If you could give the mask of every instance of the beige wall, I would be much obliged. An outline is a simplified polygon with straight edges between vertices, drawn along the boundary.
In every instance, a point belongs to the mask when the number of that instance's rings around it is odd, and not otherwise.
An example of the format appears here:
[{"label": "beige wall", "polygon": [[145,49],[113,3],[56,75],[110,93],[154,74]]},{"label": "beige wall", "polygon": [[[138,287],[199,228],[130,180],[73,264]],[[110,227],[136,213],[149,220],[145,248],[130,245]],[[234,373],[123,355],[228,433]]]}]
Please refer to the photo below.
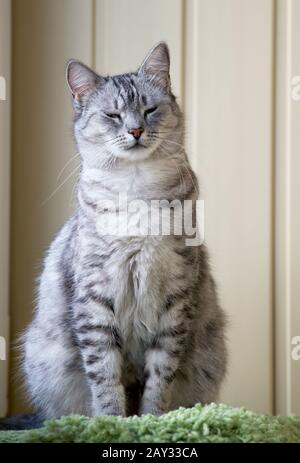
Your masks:
[{"label": "beige wall", "polygon": [[[297,307],[299,298],[296,274],[299,269],[299,251],[297,209],[297,126],[300,102],[291,104],[287,90],[288,80],[293,73],[300,74],[296,44],[299,40],[296,26],[300,19],[299,2],[293,0],[146,0],[14,0],[13,23],[13,82],[14,88],[12,170],[12,235],[11,326],[13,335],[21,331],[31,318],[34,280],[38,273],[43,251],[62,222],[72,209],[70,202],[74,181],[73,177],[57,191],[57,174],[76,151],[71,138],[71,105],[64,79],[64,62],[71,57],[79,58],[104,73],[125,71],[136,67],[152,44],[163,39],[169,42],[172,55],[172,78],[175,90],[186,113],[187,143],[190,156],[201,182],[202,196],[205,200],[205,235],[212,253],[212,265],[219,284],[222,303],[229,316],[230,367],[221,399],[229,404],[246,406],[258,411],[283,413],[299,410],[299,400],[296,395],[300,363],[291,363],[290,349],[291,335],[300,335],[300,325]],[[10,407],[14,413],[24,408],[16,381],[11,388]],[[66,179],[73,169],[72,163],[59,181]]]},{"label": "beige wall", "polygon": [[[8,296],[9,274],[9,229],[10,165],[10,55],[10,21],[11,17],[10,0],[0,0],[0,76],[4,77],[6,84],[6,101],[0,101],[0,336],[5,338],[7,344],[9,340],[8,331],[8,325],[9,321],[8,316]],[[0,361],[0,417],[6,413],[7,401],[7,383],[8,357],[6,361]]]},{"label": "beige wall", "polygon": [[172,49],[171,73],[174,92],[180,97],[183,98],[183,78],[184,74],[183,65],[184,29],[184,0],[153,0],[149,1],[131,0],[127,1],[111,0],[96,0],[95,29],[95,65],[99,72],[105,73],[118,73],[136,69],[147,52],[159,41],[166,40]]}]

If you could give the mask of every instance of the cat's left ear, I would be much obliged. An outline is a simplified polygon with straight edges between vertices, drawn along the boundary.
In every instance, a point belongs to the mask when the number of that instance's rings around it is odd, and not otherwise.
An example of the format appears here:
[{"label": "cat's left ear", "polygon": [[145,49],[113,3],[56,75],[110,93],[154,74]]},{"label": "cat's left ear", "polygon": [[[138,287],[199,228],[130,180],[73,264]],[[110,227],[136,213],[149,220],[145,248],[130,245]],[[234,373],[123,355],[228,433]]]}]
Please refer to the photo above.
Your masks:
[{"label": "cat's left ear", "polygon": [[157,83],[163,87],[170,86],[170,74],[169,76],[170,68],[170,58],[168,46],[165,42],[161,42],[151,50],[138,70],[138,74],[142,74],[147,76],[152,79],[154,79]]}]

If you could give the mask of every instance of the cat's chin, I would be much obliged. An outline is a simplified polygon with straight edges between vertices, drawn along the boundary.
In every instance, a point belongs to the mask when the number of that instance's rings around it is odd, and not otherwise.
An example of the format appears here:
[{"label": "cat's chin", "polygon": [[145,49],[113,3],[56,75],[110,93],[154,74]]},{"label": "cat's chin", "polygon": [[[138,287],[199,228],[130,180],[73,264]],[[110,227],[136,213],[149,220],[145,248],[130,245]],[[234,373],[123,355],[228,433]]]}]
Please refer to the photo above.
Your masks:
[{"label": "cat's chin", "polygon": [[146,147],[139,145],[137,145],[127,150],[121,150],[113,154],[117,157],[117,158],[133,162],[145,160],[147,159],[152,155],[153,151],[153,147]]}]

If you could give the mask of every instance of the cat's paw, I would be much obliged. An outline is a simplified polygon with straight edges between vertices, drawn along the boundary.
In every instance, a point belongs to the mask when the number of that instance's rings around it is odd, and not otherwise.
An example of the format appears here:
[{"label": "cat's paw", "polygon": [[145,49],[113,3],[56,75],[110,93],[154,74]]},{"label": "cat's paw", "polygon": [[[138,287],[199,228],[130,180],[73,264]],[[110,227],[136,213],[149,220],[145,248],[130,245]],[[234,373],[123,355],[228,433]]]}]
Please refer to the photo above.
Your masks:
[{"label": "cat's paw", "polygon": [[167,411],[165,406],[156,402],[148,400],[142,400],[142,401],[139,412],[139,416],[143,415],[150,414],[157,416],[161,415]]},{"label": "cat's paw", "polygon": [[108,403],[99,404],[95,406],[95,404],[93,407],[92,414],[94,417],[99,416],[119,416],[126,417],[125,406],[116,403],[106,402]]},{"label": "cat's paw", "polygon": [[99,394],[93,401],[92,412],[93,416],[119,416],[126,417],[126,409],[125,396],[124,391],[122,386],[118,388],[113,388],[109,394],[103,394],[105,395]]}]

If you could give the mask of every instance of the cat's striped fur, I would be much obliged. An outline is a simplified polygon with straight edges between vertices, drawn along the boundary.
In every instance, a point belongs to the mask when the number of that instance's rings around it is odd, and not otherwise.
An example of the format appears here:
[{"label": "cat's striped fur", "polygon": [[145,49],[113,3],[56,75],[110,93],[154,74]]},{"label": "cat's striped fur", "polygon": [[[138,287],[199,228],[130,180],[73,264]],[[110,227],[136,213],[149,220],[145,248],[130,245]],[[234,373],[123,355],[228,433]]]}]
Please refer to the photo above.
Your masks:
[{"label": "cat's striped fur", "polygon": [[[63,227],[49,248],[40,280],[38,302],[33,321],[26,332],[24,340],[24,370],[29,397],[46,419],[76,413],[94,415],[158,414],[177,407],[215,401],[225,372],[226,354],[224,339],[224,315],[218,304],[215,285],[210,272],[205,246],[186,247],[184,235],[134,237],[100,236],[96,229],[97,205],[100,199],[117,199],[119,192],[127,192],[129,200],[137,198],[147,201],[154,199],[196,199],[198,195],[197,181],[183,149],[183,118],[169,85],[169,53],[166,45],[161,43],[150,52],[138,72],[111,77],[101,77],[80,63],[72,61],[68,64],[67,79],[73,96],[75,116],[75,136],[82,163],[78,189],[78,204],[75,214]],[[143,129],[139,145],[130,131],[135,128]]]}]

